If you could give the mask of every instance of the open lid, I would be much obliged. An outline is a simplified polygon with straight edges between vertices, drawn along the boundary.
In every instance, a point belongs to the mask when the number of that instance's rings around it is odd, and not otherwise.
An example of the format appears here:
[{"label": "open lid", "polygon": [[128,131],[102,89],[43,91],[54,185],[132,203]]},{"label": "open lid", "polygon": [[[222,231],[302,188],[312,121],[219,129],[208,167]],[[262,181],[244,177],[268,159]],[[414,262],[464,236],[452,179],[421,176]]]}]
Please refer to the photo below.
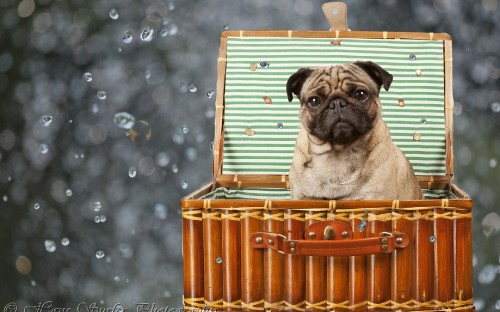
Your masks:
[{"label": "open lid", "polygon": [[213,176],[215,181],[229,187],[273,186],[278,187],[288,187],[288,173],[292,160],[299,123],[300,103],[296,97],[290,104],[287,99],[286,84],[288,78],[300,68],[334,65],[361,60],[372,61],[380,65],[395,77],[389,91],[381,90],[382,117],[390,129],[392,140],[405,153],[423,187],[432,188],[432,183],[448,184],[453,176],[452,128],[453,115],[451,38],[448,34],[384,32],[360,32],[347,30],[346,7],[344,3],[327,3],[322,7],[332,28],[328,31],[227,31],[222,34],[218,64]]}]

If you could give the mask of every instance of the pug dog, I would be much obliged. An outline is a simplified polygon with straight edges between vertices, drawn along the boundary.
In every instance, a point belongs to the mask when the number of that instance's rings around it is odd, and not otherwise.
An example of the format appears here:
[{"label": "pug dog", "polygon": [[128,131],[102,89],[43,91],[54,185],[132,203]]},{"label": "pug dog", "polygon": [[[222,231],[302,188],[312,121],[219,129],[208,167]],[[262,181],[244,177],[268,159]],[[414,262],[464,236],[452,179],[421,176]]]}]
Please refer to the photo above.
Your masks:
[{"label": "pug dog", "polygon": [[293,93],[299,98],[301,105],[300,116],[301,122],[289,175],[291,193],[292,199],[376,200],[380,199],[403,200],[411,200],[422,199],[422,193],[410,163],[399,148],[392,142],[388,128],[381,117],[381,103],[378,95],[382,85],[387,92],[393,80],[392,75],[375,63],[367,61],[360,61],[337,66],[324,67],[313,69],[301,68],[288,79],[286,89],[289,102],[293,101]]}]

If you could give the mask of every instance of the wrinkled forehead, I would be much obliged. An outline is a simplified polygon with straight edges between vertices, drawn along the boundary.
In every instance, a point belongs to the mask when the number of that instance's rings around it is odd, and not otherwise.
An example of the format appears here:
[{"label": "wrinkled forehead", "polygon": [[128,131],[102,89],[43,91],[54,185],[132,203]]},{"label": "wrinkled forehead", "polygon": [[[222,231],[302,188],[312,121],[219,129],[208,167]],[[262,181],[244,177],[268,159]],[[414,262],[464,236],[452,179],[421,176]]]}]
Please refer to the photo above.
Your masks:
[{"label": "wrinkled forehead", "polygon": [[369,90],[376,91],[378,90],[378,86],[364,70],[353,64],[345,64],[343,65],[339,65],[316,68],[311,74],[306,81],[304,90],[312,91],[319,88],[326,89],[323,91],[327,93],[339,89],[345,92],[349,92],[353,89],[360,88],[365,88]]}]

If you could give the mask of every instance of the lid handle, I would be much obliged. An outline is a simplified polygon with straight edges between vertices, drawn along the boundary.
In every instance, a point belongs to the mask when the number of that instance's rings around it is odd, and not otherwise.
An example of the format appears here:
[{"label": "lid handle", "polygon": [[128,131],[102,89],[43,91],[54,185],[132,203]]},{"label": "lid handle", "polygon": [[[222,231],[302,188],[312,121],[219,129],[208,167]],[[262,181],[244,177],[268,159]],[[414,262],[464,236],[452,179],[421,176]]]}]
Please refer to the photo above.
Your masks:
[{"label": "lid handle", "polygon": [[337,30],[348,30],[347,25],[347,7],[345,3],[341,2],[330,2],[322,5],[322,9],[330,25],[330,31]]}]

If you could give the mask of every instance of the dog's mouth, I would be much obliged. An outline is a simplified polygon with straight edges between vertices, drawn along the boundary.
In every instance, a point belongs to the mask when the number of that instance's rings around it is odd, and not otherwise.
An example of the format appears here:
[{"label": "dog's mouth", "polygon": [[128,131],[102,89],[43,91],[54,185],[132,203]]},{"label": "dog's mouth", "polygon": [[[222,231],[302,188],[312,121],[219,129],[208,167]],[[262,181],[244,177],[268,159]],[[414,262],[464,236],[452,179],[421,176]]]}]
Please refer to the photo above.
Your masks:
[{"label": "dog's mouth", "polygon": [[321,140],[326,141],[334,145],[347,145],[357,140],[358,138],[367,133],[372,129],[372,121],[367,114],[359,110],[349,110],[339,112],[339,110],[325,109],[323,112],[312,119],[309,125],[309,132]]}]

